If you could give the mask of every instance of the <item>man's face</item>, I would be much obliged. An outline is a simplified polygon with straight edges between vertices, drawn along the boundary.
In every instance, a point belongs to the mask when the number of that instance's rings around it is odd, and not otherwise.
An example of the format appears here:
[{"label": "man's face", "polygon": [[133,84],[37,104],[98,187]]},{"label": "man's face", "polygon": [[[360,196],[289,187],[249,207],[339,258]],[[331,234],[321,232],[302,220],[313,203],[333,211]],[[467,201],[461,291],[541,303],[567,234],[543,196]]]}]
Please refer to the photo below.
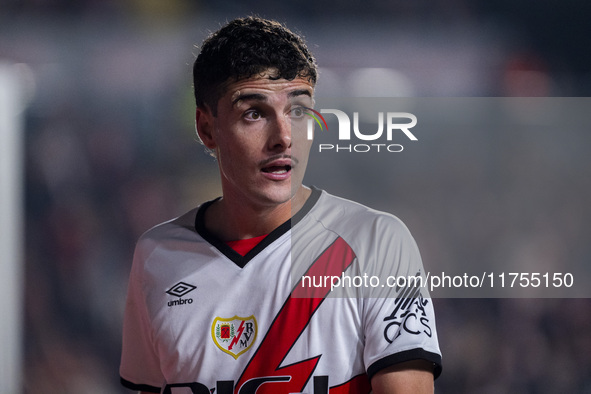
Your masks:
[{"label": "man's face", "polygon": [[211,116],[213,125],[210,144],[205,143],[216,152],[221,175],[224,198],[234,197],[241,201],[259,206],[272,206],[289,202],[300,190],[308,159],[311,143],[306,136],[307,117],[304,112],[306,107],[313,107],[313,87],[307,80],[299,78],[289,81],[283,79],[271,80],[267,74],[231,83],[218,102],[216,118]]}]

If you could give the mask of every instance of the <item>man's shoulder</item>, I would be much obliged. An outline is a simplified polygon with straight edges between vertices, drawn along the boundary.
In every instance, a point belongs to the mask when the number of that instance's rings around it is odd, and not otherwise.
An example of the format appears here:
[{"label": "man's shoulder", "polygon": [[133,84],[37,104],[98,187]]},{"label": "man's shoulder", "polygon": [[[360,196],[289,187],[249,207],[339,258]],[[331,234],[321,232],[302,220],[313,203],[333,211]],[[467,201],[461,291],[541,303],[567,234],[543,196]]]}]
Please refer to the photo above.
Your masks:
[{"label": "man's shoulder", "polygon": [[154,226],[142,234],[138,240],[138,244],[157,241],[163,241],[167,239],[191,236],[195,236],[197,233],[195,229],[195,223],[196,217],[199,207],[196,207],[182,215]]},{"label": "man's shoulder", "polygon": [[387,228],[393,231],[409,231],[402,220],[393,214],[375,209],[355,201],[345,198],[333,195],[323,190],[316,207],[311,213],[315,220],[321,223],[328,228],[337,229],[345,228],[358,230],[368,230],[371,228]]},{"label": "man's shoulder", "polygon": [[187,254],[204,253],[206,244],[203,238],[195,229],[195,221],[199,206],[178,217],[168,221],[164,222],[153,227],[140,236],[135,246],[134,255],[134,269],[138,274],[144,276],[143,272],[153,270],[162,274],[161,270],[165,267],[169,267],[176,262],[180,262],[184,261]]},{"label": "man's shoulder", "polygon": [[[404,264],[420,264],[420,257],[415,240],[406,225],[395,215],[368,207],[357,202],[323,192],[313,209],[301,227],[294,227],[295,244],[298,251],[303,253],[309,250],[324,250],[335,240],[340,238],[352,249],[364,269],[370,270],[370,267],[381,270],[383,261],[399,261],[391,267],[398,269]],[[403,261],[399,260],[404,256],[409,258]],[[409,271],[417,272],[415,268]]]}]

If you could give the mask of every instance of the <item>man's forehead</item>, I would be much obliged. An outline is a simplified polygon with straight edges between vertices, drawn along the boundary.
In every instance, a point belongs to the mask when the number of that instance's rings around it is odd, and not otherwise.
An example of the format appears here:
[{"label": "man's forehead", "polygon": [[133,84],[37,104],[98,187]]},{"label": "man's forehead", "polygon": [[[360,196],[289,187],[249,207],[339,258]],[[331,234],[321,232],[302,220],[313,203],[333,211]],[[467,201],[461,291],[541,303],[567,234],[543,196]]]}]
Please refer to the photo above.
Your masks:
[{"label": "man's forehead", "polygon": [[296,78],[292,80],[281,79],[272,79],[265,75],[248,78],[233,82],[227,86],[225,95],[229,97],[232,102],[238,99],[245,94],[258,93],[264,95],[284,95],[291,97],[302,95],[313,97],[314,90],[314,86],[311,82],[304,78]]}]

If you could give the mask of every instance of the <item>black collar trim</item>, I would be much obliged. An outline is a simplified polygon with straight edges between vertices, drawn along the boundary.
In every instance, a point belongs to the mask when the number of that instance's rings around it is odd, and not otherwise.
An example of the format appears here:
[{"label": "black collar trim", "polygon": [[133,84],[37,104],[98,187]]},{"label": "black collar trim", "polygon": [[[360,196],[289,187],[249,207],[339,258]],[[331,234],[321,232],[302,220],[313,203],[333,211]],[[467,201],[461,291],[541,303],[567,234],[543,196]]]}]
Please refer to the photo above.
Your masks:
[{"label": "black collar trim", "polygon": [[268,246],[288,231],[293,226],[303,219],[304,216],[311,210],[318,200],[322,192],[319,188],[312,187],[312,193],[303,206],[293,217],[282,224],[270,233],[250,251],[244,256],[242,256],[213,234],[206,229],[205,224],[205,211],[216,201],[221,198],[215,199],[202,204],[199,208],[195,220],[195,230],[208,242],[222,253],[229,259],[242,269],[248,262],[262,251]]}]

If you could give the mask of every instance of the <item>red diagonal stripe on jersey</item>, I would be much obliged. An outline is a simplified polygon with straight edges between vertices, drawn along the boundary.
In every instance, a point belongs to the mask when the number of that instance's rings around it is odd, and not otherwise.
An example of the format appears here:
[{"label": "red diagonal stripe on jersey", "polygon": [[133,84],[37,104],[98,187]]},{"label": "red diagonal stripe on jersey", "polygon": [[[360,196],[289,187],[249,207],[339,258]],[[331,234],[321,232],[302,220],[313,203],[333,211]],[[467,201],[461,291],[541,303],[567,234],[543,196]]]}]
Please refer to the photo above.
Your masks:
[{"label": "red diagonal stripe on jersey", "polygon": [[[266,377],[289,377],[289,381],[271,382],[262,384],[255,394],[284,394],[301,392],[315,369],[320,355],[304,361],[280,368],[282,362],[294,344],[308,324],[310,320],[330,290],[330,286],[315,289],[312,298],[294,298],[302,286],[300,280],[279,312],[254,356],[252,358],[235,387],[235,393],[246,394],[246,390],[240,391],[244,383],[252,379],[258,379]],[[312,265],[304,275],[329,275],[340,276],[351,264],[356,256],[353,251],[343,239],[339,237],[334,241]]]}]

